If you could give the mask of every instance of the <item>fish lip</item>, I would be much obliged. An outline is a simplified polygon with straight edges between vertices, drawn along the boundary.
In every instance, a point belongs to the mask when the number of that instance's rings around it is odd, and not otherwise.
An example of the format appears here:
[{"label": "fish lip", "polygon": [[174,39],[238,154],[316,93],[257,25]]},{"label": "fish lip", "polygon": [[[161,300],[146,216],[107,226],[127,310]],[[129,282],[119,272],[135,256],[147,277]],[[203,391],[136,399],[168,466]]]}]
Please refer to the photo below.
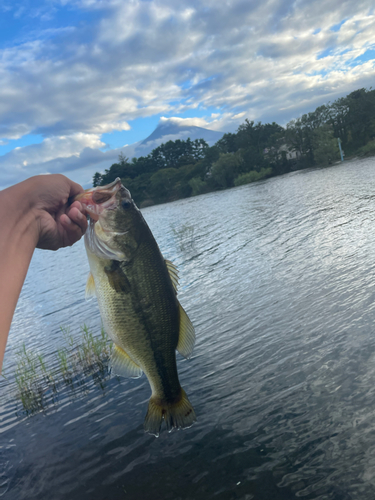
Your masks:
[{"label": "fish lip", "polygon": [[[111,183],[105,186],[99,186],[88,189],[74,197],[73,201],[79,201],[83,206],[86,212],[94,222],[98,221],[100,216],[104,210],[113,210],[117,208],[118,204],[116,199],[116,195],[122,186],[121,179],[118,177]],[[104,201],[100,200],[104,199]]]}]

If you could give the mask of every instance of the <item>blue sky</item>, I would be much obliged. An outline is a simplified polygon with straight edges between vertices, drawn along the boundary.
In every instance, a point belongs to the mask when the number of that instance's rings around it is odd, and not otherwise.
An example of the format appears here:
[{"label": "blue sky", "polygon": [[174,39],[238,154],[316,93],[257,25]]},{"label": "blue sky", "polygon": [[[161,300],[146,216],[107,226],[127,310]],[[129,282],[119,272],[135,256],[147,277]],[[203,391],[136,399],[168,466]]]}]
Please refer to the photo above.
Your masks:
[{"label": "blue sky", "polygon": [[348,1],[336,0],[264,0],[260,2],[241,0],[222,2],[211,0],[43,0],[0,0],[0,189],[35,174],[61,172],[87,187],[94,172],[109,167],[116,159],[121,147],[144,139],[154,130],[162,117],[181,120],[173,123],[193,124],[219,131],[235,131],[245,118],[261,122],[275,121],[283,125],[302,114],[359,88],[373,86],[375,71],[375,15],[371,0]]}]

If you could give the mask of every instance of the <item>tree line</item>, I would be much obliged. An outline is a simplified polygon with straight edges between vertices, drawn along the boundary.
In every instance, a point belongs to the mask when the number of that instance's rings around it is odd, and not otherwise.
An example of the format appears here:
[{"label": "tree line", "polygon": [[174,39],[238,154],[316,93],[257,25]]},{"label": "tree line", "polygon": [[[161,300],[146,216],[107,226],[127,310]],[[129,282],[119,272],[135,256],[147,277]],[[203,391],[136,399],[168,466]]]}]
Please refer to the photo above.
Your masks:
[{"label": "tree line", "polygon": [[313,112],[308,113],[282,127],[275,122],[264,124],[247,120],[233,133],[227,133],[211,147],[203,139],[169,141],[156,148],[148,155],[130,160],[120,153],[118,161],[103,173],[96,172],[93,179],[93,186],[105,185],[119,177],[129,190],[138,206],[147,206],[227,188],[300,169],[315,166],[325,166],[340,159],[338,140],[339,138],[346,156],[375,154],[375,90],[359,89],[346,96],[326,105],[320,106]]}]

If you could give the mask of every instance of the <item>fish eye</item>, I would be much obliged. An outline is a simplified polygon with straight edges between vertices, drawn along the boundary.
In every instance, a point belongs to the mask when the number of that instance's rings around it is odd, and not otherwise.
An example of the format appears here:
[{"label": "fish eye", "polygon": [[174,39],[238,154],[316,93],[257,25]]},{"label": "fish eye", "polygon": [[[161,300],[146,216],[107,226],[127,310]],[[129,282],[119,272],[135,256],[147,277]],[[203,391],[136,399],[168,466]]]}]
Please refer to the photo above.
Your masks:
[{"label": "fish eye", "polygon": [[130,207],[132,204],[130,200],[125,199],[125,200],[122,201],[122,208],[126,210],[126,209],[130,208]]}]

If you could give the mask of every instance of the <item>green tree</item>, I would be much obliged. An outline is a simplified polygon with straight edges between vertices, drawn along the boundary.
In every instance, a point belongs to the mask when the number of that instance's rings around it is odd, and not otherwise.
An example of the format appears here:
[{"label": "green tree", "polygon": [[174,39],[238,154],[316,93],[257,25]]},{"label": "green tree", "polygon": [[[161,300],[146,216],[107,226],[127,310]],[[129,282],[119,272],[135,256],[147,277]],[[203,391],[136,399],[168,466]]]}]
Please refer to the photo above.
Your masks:
[{"label": "green tree", "polygon": [[243,162],[241,155],[238,152],[234,154],[230,153],[222,153],[217,161],[213,163],[210,172],[210,178],[214,184],[220,188],[232,187],[233,185],[234,178],[237,177]]},{"label": "green tree", "polygon": [[353,92],[346,97],[349,109],[346,117],[346,121],[352,137],[354,147],[360,147],[366,144],[371,139],[374,132],[375,102],[375,91],[367,91],[363,88]]},{"label": "green tree", "polygon": [[100,186],[102,182],[102,174],[101,174],[98,172],[96,172],[93,177],[93,187]]},{"label": "green tree", "polygon": [[93,181],[94,187],[100,185],[105,185],[110,183],[114,181],[118,177],[122,178],[127,176],[128,174],[127,170],[129,166],[129,160],[120,152],[118,163],[112,164],[110,168],[105,170],[104,175],[97,172],[94,174]]},{"label": "green tree", "polygon": [[150,193],[152,197],[157,200],[160,200],[164,198],[168,199],[172,199],[174,192],[173,193],[174,186],[178,178],[178,169],[172,168],[166,168],[158,171],[151,176],[150,181]]},{"label": "green tree", "polygon": [[199,177],[194,177],[189,180],[188,183],[192,190],[192,195],[195,196],[201,194],[206,191],[207,183],[204,181]]},{"label": "green tree", "polygon": [[327,165],[334,161],[339,159],[340,157],[338,142],[337,138],[334,137],[332,128],[326,124],[314,130],[312,136],[312,145],[315,164],[323,166],[323,165]]},{"label": "green tree", "polygon": [[347,115],[349,111],[348,100],[343,96],[327,106],[327,118],[326,122],[332,125],[335,137],[340,137],[346,144],[348,137],[348,128]]},{"label": "green tree", "polygon": [[148,173],[144,173],[134,178],[123,178],[121,179],[124,186],[128,188],[135,202],[138,206],[142,206],[142,205],[145,200],[149,200],[149,204],[152,204],[153,200],[152,199],[150,185],[150,178],[152,174]]},{"label": "green tree", "polygon": [[254,170],[240,175],[234,180],[234,186],[238,186],[254,182],[262,179],[271,175],[272,175],[272,168],[270,167],[268,168],[263,168],[258,172]]},{"label": "green tree", "polygon": [[234,153],[238,148],[236,143],[237,139],[237,135],[233,133],[227,133],[223,135],[221,139],[217,141],[214,147],[218,148],[219,153]]}]

